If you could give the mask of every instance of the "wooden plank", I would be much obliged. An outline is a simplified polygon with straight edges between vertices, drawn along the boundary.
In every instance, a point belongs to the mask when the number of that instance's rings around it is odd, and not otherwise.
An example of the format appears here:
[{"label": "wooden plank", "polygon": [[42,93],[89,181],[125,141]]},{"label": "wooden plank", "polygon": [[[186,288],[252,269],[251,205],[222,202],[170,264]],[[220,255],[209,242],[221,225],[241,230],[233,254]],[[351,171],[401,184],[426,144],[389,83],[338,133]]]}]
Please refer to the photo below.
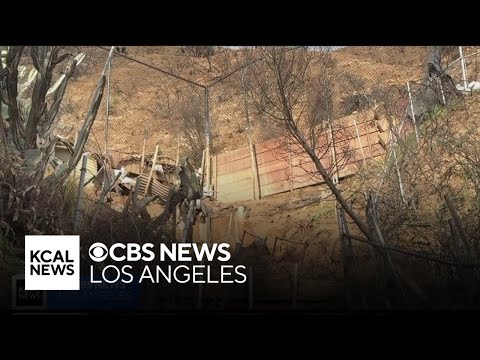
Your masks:
[{"label": "wooden plank", "polygon": [[157,143],[154,155],[152,162],[152,165],[150,173],[148,177],[148,178],[144,192],[144,197],[147,193],[149,188],[149,186],[152,180],[153,174],[155,170],[154,170],[158,154],[159,146],[159,144]]},{"label": "wooden plank", "polygon": [[272,164],[268,166],[260,166],[259,169],[259,174],[260,178],[262,176],[271,174],[280,171],[289,171],[289,163],[287,162],[282,162],[284,161],[280,162],[272,163]]},{"label": "wooden plank", "polygon": [[262,185],[261,189],[264,196],[273,195],[273,194],[285,192],[290,190],[290,182],[288,181],[283,181],[275,183]]},{"label": "wooden plank", "polygon": [[229,174],[245,170],[250,170],[251,168],[251,163],[249,158],[244,158],[246,159],[241,159],[224,164],[218,164],[217,169],[218,175],[222,175]]},{"label": "wooden plank", "polygon": [[239,181],[246,180],[246,179],[251,180],[251,173],[250,169],[248,170],[244,170],[227,174],[222,175],[218,175],[218,180],[217,178],[218,183],[222,185],[235,183]]},{"label": "wooden plank", "polygon": [[142,154],[139,171],[139,174],[143,173],[144,168],[145,164],[145,157],[146,141],[147,139],[146,134],[146,130],[144,133],[144,138],[142,150]]},{"label": "wooden plank", "polygon": [[267,185],[283,181],[285,181],[289,182],[290,177],[289,174],[289,170],[288,168],[284,168],[267,174],[260,175],[260,180],[261,186]]}]

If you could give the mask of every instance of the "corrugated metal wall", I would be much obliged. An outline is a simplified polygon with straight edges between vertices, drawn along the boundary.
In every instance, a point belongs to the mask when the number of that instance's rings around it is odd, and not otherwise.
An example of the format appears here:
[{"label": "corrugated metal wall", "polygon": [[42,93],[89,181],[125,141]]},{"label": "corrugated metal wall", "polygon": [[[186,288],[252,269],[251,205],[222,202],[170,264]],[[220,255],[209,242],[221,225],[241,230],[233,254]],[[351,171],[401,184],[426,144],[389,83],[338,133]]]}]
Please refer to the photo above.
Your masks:
[{"label": "corrugated metal wall", "polygon": [[[255,173],[252,164],[252,154],[249,147],[228,152],[212,157],[213,182],[218,200],[228,202],[254,199],[259,197],[259,193],[263,197],[321,183],[323,179],[317,172],[314,164],[309,157],[298,144],[290,144],[286,138],[276,138],[256,145],[255,153],[258,167],[259,185],[255,179]],[[365,161],[384,155],[385,151],[379,142],[379,137],[387,144],[388,132],[379,130],[374,124],[373,119],[373,111],[365,111],[335,121],[341,125],[341,131],[334,131],[335,148],[339,167],[339,174],[340,178],[356,173]],[[327,135],[322,135],[318,140],[322,163],[326,168],[331,170],[331,152],[325,144],[330,143]],[[385,130],[385,121],[381,121]]]}]

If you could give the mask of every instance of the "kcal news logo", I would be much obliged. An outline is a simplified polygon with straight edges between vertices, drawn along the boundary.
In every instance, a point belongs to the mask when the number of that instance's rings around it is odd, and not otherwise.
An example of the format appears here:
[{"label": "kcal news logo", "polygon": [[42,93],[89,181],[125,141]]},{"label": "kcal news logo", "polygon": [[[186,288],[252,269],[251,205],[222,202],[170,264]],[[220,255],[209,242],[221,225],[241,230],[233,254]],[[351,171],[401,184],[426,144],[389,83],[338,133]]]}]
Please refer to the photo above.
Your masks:
[{"label": "kcal news logo", "polygon": [[25,290],[80,290],[80,240],[78,235],[51,235],[45,236],[29,235],[25,237]]}]

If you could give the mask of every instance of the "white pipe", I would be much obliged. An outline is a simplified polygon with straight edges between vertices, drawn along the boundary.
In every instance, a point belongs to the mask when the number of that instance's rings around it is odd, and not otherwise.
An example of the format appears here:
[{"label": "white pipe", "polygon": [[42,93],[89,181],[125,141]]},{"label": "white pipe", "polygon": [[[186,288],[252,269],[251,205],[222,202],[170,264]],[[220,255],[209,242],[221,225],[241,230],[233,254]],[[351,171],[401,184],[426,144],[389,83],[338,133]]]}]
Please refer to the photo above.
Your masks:
[{"label": "white pipe", "polygon": [[464,93],[468,92],[467,91],[467,82],[466,65],[465,60],[463,54],[462,46],[459,46],[459,52],[461,61],[462,73],[462,78],[464,86]]},{"label": "white pipe", "polygon": [[106,79],[106,110],[105,131],[105,149],[104,149],[106,159],[108,156],[108,146],[109,124],[109,120],[110,98],[110,85],[111,63],[111,59],[112,61],[111,57],[110,60],[108,64],[108,67]]},{"label": "white pipe", "polygon": [[395,162],[395,166],[397,174],[399,184],[399,188],[401,197],[404,204],[407,205],[407,203],[405,197],[403,184],[400,171],[398,164],[398,160],[396,155],[396,151],[394,147],[393,150],[393,154]]}]

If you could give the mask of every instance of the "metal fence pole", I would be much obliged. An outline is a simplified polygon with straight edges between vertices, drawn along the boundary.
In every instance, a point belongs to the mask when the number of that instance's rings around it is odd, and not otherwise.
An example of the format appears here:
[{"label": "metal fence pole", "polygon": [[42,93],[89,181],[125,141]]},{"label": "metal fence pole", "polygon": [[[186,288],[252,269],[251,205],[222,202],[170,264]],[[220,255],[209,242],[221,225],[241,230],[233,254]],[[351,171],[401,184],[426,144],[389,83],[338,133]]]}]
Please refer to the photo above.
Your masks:
[{"label": "metal fence pole", "polygon": [[[205,86],[204,90],[205,102],[205,150],[206,148],[205,155],[205,174],[204,172],[205,183],[207,191],[210,191],[211,177],[210,179],[211,174],[210,153],[210,130],[209,107],[209,88]],[[206,179],[205,177],[206,174]]]},{"label": "metal fence pole", "polygon": [[464,86],[464,93],[468,92],[467,91],[467,73],[465,60],[463,54],[462,46],[459,46],[459,53],[461,61],[462,74],[462,78]]},{"label": "metal fence pole", "polygon": [[108,67],[106,79],[106,109],[105,130],[105,147],[104,149],[105,153],[105,157],[108,158],[108,145],[109,127],[109,123],[110,101],[110,81],[111,67],[111,63],[112,59],[110,57],[110,60],[108,64]]}]

